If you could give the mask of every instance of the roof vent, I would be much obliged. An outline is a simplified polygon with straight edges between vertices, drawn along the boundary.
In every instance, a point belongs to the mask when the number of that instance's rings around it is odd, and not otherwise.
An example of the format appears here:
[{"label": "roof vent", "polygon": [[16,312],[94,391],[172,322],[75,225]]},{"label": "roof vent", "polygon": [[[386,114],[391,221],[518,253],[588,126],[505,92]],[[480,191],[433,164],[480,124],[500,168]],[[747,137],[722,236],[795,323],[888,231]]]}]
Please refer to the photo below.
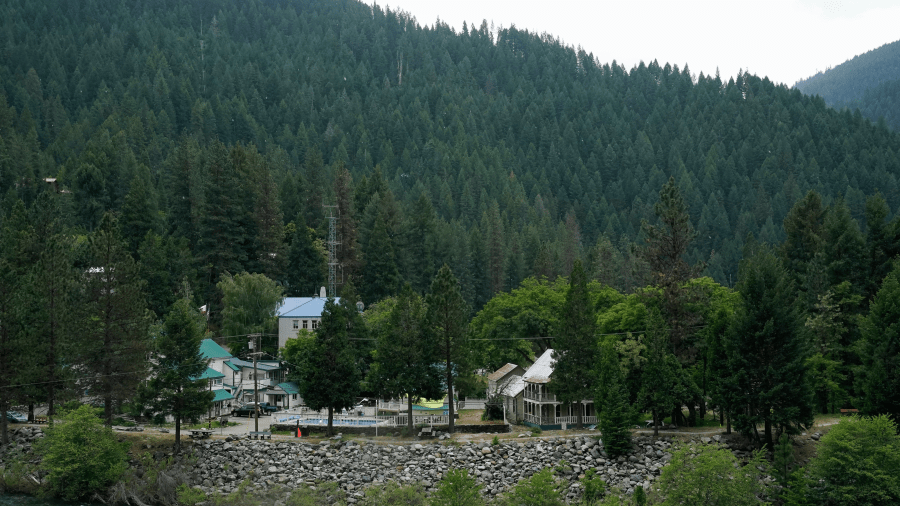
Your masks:
[{"label": "roof vent", "polygon": [[320,289],[319,296],[322,298],[326,298],[326,290],[324,286],[323,285]]}]

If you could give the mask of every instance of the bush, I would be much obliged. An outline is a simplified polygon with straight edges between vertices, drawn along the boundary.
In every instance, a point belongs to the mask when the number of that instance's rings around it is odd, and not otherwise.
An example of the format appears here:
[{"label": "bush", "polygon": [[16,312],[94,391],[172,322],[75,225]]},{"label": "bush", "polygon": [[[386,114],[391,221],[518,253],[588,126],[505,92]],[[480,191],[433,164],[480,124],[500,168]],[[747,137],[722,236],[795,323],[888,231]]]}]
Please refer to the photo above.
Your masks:
[{"label": "bush", "polygon": [[195,489],[185,484],[181,484],[177,489],[177,500],[180,505],[189,506],[193,506],[200,502],[206,501],[206,494],[200,490]]},{"label": "bush", "polygon": [[449,471],[447,475],[440,482],[437,489],[431,498],[430,506],[481,506],[486,503],[481,496],[479,487],[474,478],[470,477],[467,470],[463,469],[454,469]]},{"label": "bush", "polygon": [[390,482],[383,486],[370,487],[366,490],[363,499],[358,503],[362,506],[393,506],[397,505],[412,506],[424,506],[427,502],[424,490],[420,484],[410,485],[403,486],[395,482]]},{"label": "bush", "polygon": [[588,469],[581,480],[581,484],[583,488],[583,501],[587,504],[593,504],[598,501],[601,500],[605,493],[606,487],[606,483],[597,476],[594,469]]},{"label": "bush", "polygon": [[860,417],[844,418],[823,437],[819,443],[816,456],[809,465],[809,472],[812,484],[811,491],[818,504],[867,505],[900,504],[900,438],[897,434],[897,426],[887,415],[873,417]]},{"label": "bush", "polygon": [[712,445],[702,445],[694,447],[684,446],[675,452],[669,464],[663,470],[659,481],[660,493],[664,499],[661,504],[666,505],[696,504],[730,506],[737,506],[763,504],[759,497],[765,490],[765,486],[761,480],[762,473],[759,469],[765,469],[765,462],[761,452],[757,452],[745,466],[741,466],[731,451]]},{"label": "bush", "polygon": [[505,502],[510,506],[562,506],[564,503],[562,496],[561,484],[553,477],[552,472],[549,468],[546,468],[527,479],[519,482],[513,489],[507,497]]},{"label": "bush", "polygon": [[46,436],[37,445],[37,451],[43,455],[42,466],[48,473],[47,480],[53,493],[66,500],[75,500],[96,492],[100,492],[120,478],[125,470],[128,444],[118,442],[110,428],[105,428],[90,406],[84,405],[68,413],[59,421],[45,429]]}]

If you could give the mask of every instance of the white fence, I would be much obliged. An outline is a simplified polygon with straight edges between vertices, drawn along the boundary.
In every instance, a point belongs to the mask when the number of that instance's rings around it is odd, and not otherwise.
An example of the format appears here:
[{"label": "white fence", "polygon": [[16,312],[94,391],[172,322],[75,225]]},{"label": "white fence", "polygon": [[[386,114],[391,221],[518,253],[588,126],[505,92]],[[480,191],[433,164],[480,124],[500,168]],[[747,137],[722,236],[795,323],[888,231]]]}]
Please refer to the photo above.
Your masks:
[{"label": "white fence", "polygon": [[[372,416],[355,416],[336,412],[333,417],[333,426],[368,426],[389,427],[400,427],[407,426],[408,418],[407,414]],[[275,414],[274,418],[278,423],[310,425],[327,425],[328,421],[327,411],[321,412],[306,412],[294,414],[290,413]],[[437,414],[413,415],[413,425],[449,425],[449,416]]]}]

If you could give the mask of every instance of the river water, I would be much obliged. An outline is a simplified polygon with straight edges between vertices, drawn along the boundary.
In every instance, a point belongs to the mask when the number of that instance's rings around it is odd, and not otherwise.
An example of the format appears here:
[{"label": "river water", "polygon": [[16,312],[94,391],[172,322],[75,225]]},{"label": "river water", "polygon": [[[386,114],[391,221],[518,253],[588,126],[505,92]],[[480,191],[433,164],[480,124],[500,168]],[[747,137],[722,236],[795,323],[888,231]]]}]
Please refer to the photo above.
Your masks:
[{"label": "river water", "polygon": [[89,503],[75,502],[69,503],[61,501],[57,499],[45,499],[24,495],[17,494],[11,495],[0,493],[0,506],[94,506]]}]

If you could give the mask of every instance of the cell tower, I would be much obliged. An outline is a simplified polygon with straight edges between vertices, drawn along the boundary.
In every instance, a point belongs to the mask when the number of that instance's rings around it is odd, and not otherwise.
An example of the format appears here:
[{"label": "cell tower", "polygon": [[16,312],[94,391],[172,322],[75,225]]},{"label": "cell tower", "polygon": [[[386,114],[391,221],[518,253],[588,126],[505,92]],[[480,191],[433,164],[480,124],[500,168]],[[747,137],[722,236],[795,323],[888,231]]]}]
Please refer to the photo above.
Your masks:
[{"label": "cell tower", "polygon": [[336,297],[336,270],[337,262],[336,249],[339,244],[336,238],[337,206],[331,206],[323,205],[327,213],[327,219],[329,223],[329,234],[327,243],[329,255],[328,264],[328,295],[332,297]]}]

